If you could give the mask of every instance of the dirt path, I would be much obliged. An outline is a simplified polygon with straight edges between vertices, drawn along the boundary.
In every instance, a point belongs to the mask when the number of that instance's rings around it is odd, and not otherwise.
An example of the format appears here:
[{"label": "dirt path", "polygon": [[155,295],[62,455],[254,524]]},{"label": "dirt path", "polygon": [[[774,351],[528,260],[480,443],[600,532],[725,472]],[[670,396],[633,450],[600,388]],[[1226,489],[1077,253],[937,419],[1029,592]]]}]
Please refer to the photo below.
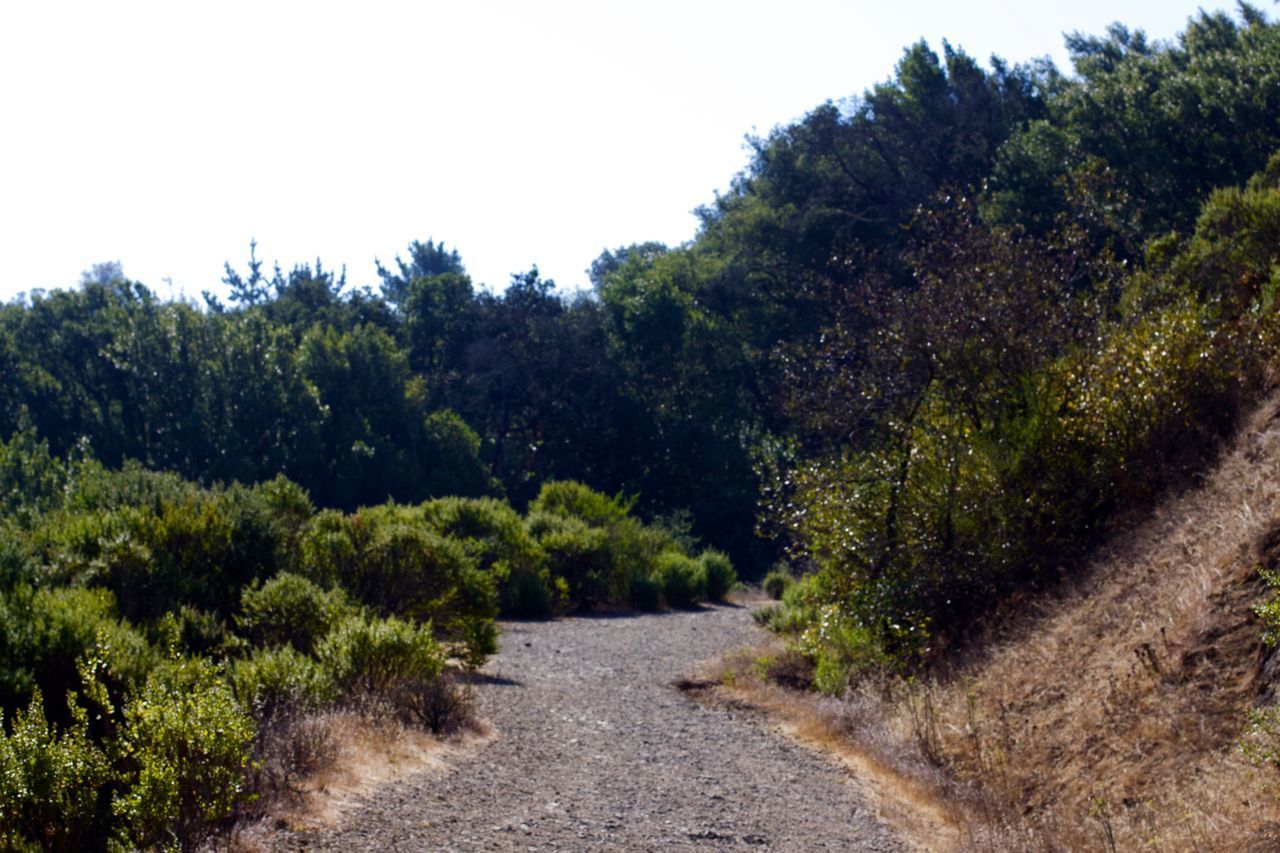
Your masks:
[{"label": "dirt path", "polygon": [[671,684],[701,661],[760,638],[746,607],[718,606],[698,611],[627,617],[572,618],[550,623],[517,623],[504,626],[501,654],[486,668],[491,677],[477,689],[482,713],[495,729],[494,740],[453,761],[448,772],[422,774],[385,788],[347,816],[339,830],[294,837],[290,846],[348,850],[498,849],[639,850],[673,849],[896,850],[903,847],[873,815],[849,774],[834,762],[773,732],[756,714],[696,704]]}]

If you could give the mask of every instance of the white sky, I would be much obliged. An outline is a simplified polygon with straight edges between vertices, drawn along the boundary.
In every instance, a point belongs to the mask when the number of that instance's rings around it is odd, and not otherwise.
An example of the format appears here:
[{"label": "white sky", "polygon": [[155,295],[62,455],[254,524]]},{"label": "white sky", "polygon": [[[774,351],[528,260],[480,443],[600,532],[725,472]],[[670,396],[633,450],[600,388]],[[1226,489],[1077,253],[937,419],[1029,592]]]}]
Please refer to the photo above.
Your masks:
[{"label": "white sky", "polygon": [[1166,40],[1200,9],[1234,9],[1234,3],[1190,0],[1076,0],[1070,3],[974,0],[726,2],[375,2],[6,2],[0,5],[0,300],[35,287],[71,286],[95,261],[120,260],[127,275],[167,295],[219,292],[224,259],[243,269],[251,237],[258,239],[259,257],[288,266],[320,257],[328,268],[347,264],[350,285],[375,284],[374,257],[387,263],[412,240],[432,237],[458,249],[475,281],[497,288],[533,264],[566,289],[586,284],[585,270],[602,249],[652,239],[677,244],[694,236],[693,207],[709,202],[746,163],[743,135],[789,122],[825,100],[845,98],[889,77],[905,46],[924,36],[939,51],[943,37],[984,62],[993,51],[1013,63],[1048,54],[1065,69],[1064,31],[1100,34],[1114,20]]}]

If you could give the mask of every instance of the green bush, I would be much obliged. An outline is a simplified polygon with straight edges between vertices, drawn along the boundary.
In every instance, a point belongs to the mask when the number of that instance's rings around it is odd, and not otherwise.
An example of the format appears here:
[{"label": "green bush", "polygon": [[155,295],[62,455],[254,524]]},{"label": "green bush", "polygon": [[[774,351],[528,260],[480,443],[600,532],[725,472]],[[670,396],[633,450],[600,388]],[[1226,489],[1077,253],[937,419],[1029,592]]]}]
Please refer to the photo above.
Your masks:
[{"label": "green bush", "polygon": [[690,608],[706,596],[706,577],[700,564],[696,561],[677,551],[668,551],[658,558],[655,578],[661,585],[664,599],[669,606],[677,608]]},{"label": "green bush", "polygon": [[699,558],[702,573],[705,578],[705,597],[711,601],[721,601],[733,589],[737,582],[737,576],[729,557],[718,550],[710,549],[703,552]]},{"label": "green bush", "polygon": [[776,601],[782,599],[784,593],[794,582],[794,577],[788,569],[780,566],[773,569],[767,574],[763,582],[763,590],[770,598]]},{"label": "green bush", "polygon": [[500,607],[503,614],[510,617],[529,619],[546,619],[554,613],[552,594],[545,581],[536,574],[524,572],[516,572],[509,577],[500,594]]},{"label": "green bush", "polygon": [[419,624],[394,618],[371,620],[356,615],[346,619],[321,641],[317,649],[317,656],[326,675],[343,693],[366,697],[386,696],[406,680],[428,681],[439,677],[445,661],[444,651],[433,635],[429,624]]},{"label": "green bush", "polygon": [[557,481],[547,483],[542,486],[538,495],[529,505],[529,513],[545,512],[577,518],[591,526],[600,526],[626,518],[634,503],[634,499],[625,499],[620,496],[610,497],[576,481]]},{"label": "green bush", "polygon": [[660,609],[662,601],[662,584],[654,578],[642,575],[636,575],[631,578],[628,590],[627,602],[632,608],[642,611],[655,611]]},{"label": "green bush", "polygon": [[341,585],[382,616],[395,615],[432,623],[444,639],[460,644],[462,657],[479,663],[496,649],[496,629],[493,622],[498,613],[498,594],[492,575],[477,568],[460,541],[440,536],[428,527],[420,510],[391,504],[361,510],[349,516],[327,511],[316,515],[303,536],[302,549],[306,574],[316,583]]},{"label": "green bush", "polygon": [[320,709],[336,699],[336,690],[329,671],[310,657],[287,645],[258,649],[249,657],[237,660],[230,664],[228,677],[235,696],[242,707],[249,709],[260,724],[277,718]]},{"label": "green bush", "polygon": [[36,589],[20,586],[0,594],[0,672],[0,708],[13,710],[27,704],[38,687],[44,696],[57,697],[45,709],[55,723],[67,723],[69,712],[61,698],[80,685],[79,661],[92,654],[103,658],[113,692],[122,693],[141,684],[154,661],[154,652],[138,631],[116,618],[114,598],[107,590],[72,588]]},{"label": "green bush", "polygon": [[841,696],[859,675],[869,670],[890,665],[891,661],[885,654],[877,638],[873,632],[842,615],[833,608],[829,608],[801,639],[801,648],[814,663],[813,684],[818,691],[831,696]]},{"label": "green bush", "polygon": [[86,719],[82,716],[58,734],[45,718],[42,695],[36,690],[26,710],[17,712],[10,735],[4,733],[4,715],[0,711],[0,847],[7,849],[81,850],[101,842],[92,835],[103,821],[99,811],[104,786],[112,776],[106,755],[88,737]]},{"label": "green bush", "polygon": [[245,776],[256,734],[254,723],[236,702],[231,691],[208,662],[196,660],[172,664],[153,673],[144,690],[125,707],[121,746],[123,759],[128,769],[124,791],[118,795],[112,807],[122,820],[130,842],[140,847],[179,846],[184,850],[196,849],[245,797]]},{"label": "green bush", "polygon": [[577,606],[584,607],[605,603],[610,600],[610,581],[614,573],[614,557],[606,531],[589,526],[578,518],[565,517],[555,525],[547,524],[541,516],[538,521],[543,530],[539,543],[547,556],[550,572],[555,577],[563,579],[568,588],[570,600]]},{"label": "green bush", "polygon": [[505,502],[491,498],[468,498],[450,497],[429,501],[422,506],[427,523],[436,533],[458,543],[470,559],[482,570],[490,574],[498,591],[501,612],[507,615],[526,618],[544,618],[552,613],[554,607],[546,556],[517,513]]},{"label": "green bush", "polygon": [[352,612],[353,606],[341,589],[324,590],[304,577],[282,571],[264,584],[245,587],[241,594],[241,610],[236,622],[255,646],[271,646],[288,644],[303,653],[310,653],[322,637],[343,618]]}]

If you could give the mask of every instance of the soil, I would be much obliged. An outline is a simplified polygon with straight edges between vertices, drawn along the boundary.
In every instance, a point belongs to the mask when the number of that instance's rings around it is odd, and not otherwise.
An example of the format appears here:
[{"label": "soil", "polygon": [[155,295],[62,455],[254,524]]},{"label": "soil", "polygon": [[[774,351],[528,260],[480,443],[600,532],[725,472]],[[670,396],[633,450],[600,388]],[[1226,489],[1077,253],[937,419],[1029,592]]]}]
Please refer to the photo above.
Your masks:
[{"label": "soil", "polygon": [[761,640],[746,606],[720,605],[693,611],[643,615],[580,617],[542,623],[505,623],[501,649],[476,688],[479,709],[495,736],[451,760],[447,769],[422,773],[385,786],[346,813],[338,828],[313,829],[276,838],[278,848],[337,850],[654,850],[658,849],[897,850],[905,847],[874,814],[856,779],[833,759],[783,736],[759,714],[730,706],[700,704],[675,686],[701,662]]}]

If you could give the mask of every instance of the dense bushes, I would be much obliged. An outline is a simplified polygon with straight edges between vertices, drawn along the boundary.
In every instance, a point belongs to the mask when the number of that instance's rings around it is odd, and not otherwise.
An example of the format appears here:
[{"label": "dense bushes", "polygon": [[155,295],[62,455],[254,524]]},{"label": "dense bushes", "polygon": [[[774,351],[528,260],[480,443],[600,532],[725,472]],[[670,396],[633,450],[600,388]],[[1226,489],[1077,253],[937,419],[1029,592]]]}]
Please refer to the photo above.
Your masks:
[{"label": "dense bushes", "polygon": [[[530,533],[545,553],[551,575],[566,585],[570,600],[582,604],[628,604],[642,610],[658,607],[652,591],[660,590],[662,601],[673,607],[688,607],[700,600],[722,598],[738,581],[731,563],[723,553],[710,549],[695,557],[685,536],[659,525],[644,525],[629,514],[629,503],[618,497],[610,498],[575,482],[547,483],[530,506],[527,522]],[[707,582],[713,575],[714,586]]]},{"label": "dense bushes", "polygon": [[[0,848],[20,849],[29,846],[50,850],[75,851],[91,846],[95,829],[102,826],[103,786],[110,777],[110,764],[106,755],[88,736],[86,720],[81,719],[58,733],[46,719],[41,694],[37,689],[25,710],[18,710],[8,737],[0,730]],[[5,717],[0,712],[0,725]]]},{"label": "dense bushes", "polygon": [[441,498],[416,507],[386,504],[353,512],[315,511],[307,492],[281,477],[258,486],[206,487],[131,465],[111,472],[89,458],[60,463],[27,434],[4,445],[4,476],[16,483],[53,478],[56,488],[11,491],[0,578],[0,846],[75,849],[114,842],[139,847],[195,847],[255,794],[285,795],[335,747],[323,720],[338,708],[443,732],[467,717],[466,699],[455,684],[455,673],[479,667],[497,648],[497,612],[536,618],[594,605],[690,606],[713,574],[721,591],[734,581],[731,563],[718,551],[690,557],[686,539],[631,518],[627,506],[576,483],[554,484],[526,519],[504,502],[488,498]]},{"label": "dense bushes", "polygon": [[184,850],[194,850],[231,812],[243,797],[251,747],[257,732],[254,725],[210,663],[198,660],[160,668],[148,681],[146,688],[124,708],[124,727],[119,738],[127,792],[114,801],[114,810],[128,829],[129,840],[140,847],[161,847],[176,843]]},{"label": "dense bushes", "polygon": [[[1274,351],[1276,323],[1271,288],[1280,194],[1273,179],[1259,177],[1244,191],[1219,191],[1207,202],[1196,232],[1180,249],[1164,240],[1154,246],[1152,268],[1116,282],[1117,298],[1105,313],[1065,295],[1072,322],[1088,319],[1087,334],[1057,335],[1055,344],[1001,368],[1017,368],[997,383],[990,378],[999,361],[984,362],[989,339],[966,333],[956,356],[949,354],[946,330],[924,332],[931,348],[918,380],[903,376],[903,405],[876,413],[886,440],[863,447],[846,445],[789,469],[777,509],[820,570],[808,586],[819,610],[791,621],[802,646],[815,657],[818,686],[839,688],[837,673],[892,659],[896,667],[921,661],[1021,581],[1056,570],[1084,547],[1110,510],[1141,501],[1203,462],[1258,384]],[[952,299],[944,316],[916,313],[916,324],[961,322],[967,306]],[[983,301],[989,321],[999,316],[1001,293],[993,291]],[[1033,325],[1023,331],[1050,343],[1056,336]],[[993,265],[985,272],[989,280],[1018,273]],[[1040,323],[1058,323],[1047,309]]]}]

